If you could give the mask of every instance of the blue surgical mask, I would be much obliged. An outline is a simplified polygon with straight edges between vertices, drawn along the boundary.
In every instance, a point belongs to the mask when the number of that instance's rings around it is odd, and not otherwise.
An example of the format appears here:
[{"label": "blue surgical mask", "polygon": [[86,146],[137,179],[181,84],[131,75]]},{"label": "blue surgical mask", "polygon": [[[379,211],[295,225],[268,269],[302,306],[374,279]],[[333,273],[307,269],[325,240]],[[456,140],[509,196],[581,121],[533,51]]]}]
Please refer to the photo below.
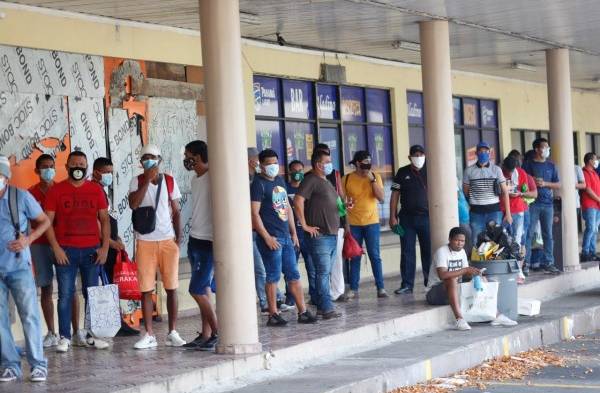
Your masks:
[{"label": "blue surgical mask", "polygon": [[273,178],[277,176],[279,172],[279,165],[277,164],[270,164],[265,166],[265,173],[268,177]]},{"label": "blue surgical mask", "polygon": [[113,181],[113,177],[112,173],[104,173],[106,174],[102,174],[102,176],[100,182],[103,186],[107,187],[111,186]]},{"label": "blue surgical mask", "polygon": [[143,168],[147,170],[157,166],[159,161],[154,159],[148,159],[144,161],[142,161],[142,164]]},{"label": "blue surgical mask", "polygon": [[6,188],[7,182],[6,178],[2,177],[0,179],[0,192],[1,192]]},{"label": "blue surgical mask", "polygon": [[477,152],[478,162],[481,164],[487,164],[489,161],[490,157],[490,153],[488,152],[479,152],[478,154]]},{"label": "blue surgical mask", "polygon": [[53,168],[45,168],[40,170],[40,176],[43,181],[48,182],[52,181],[54,179],[55,175],[55,169]]},{"label": "blue surgical mask", "polygon": [[326,176],[330,175],[333,171],[333,165],[331,162],[329,163],[324,164],[324,172],[325,176]]}]

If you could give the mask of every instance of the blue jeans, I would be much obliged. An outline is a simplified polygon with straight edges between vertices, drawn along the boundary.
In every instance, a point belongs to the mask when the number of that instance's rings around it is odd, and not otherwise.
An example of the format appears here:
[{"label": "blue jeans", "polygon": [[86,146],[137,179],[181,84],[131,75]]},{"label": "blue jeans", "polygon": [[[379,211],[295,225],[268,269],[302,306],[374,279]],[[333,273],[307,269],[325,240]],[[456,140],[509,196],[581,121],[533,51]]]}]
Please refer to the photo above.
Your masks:
[{"label": "blue jeans", "polygon": [[600,209],[589,208],[583,211],[583,217],[586,225],[583,237],[582,250],[582,254],[587,255],[596,255],[596,244],[598,231],[598,227],[600,224]]},{"label": "blue jeans", "polygon": [[[377,289],[383,289],[384,285],[381,256],[380,258],[380,223],[362,226],[350,226],[351,234],[361,247],[364,241],[365,241],[370,262]],[[360,279],[360,265],[362,256],[357,257],[351,259],[349,272],[350,274],[350,288],[355,291],[358,291]]]},{"label": "blue jeans", "polygon": [[[259,305],[261,309],[267,307],[267,299],[265,290],[266,280],[266,273],[262,258],[259,250],[257,246],[256,241],[259,236],[256,232],[252,232],[253,236],[253,257],[254,263],[255,285],[257,296],[259,300]],[[277,289],[277,299],[279,300],[283,297],[279,289]]]},{"label": "blue jeans", "polygon": [[470,215],[470,223],[472,235],[472,243],[474,247],[477,247],[477,239],[480,233],[486,230],[487,223],[492,220],[498,225],[502,225],[503,215],[501,211],[490,212],[484,213],[478,213],[471,210]]},{"label": "blue jeans", "polygon": [[319,311],[328,312],[334,309],[330,293],[330,280],[331,270],[336,258],[337,235],[318,235],[320,236],[310,238],[309,242],[312,258],[316,272],[316,303]]},{"label": "blue jeans", "polygon": [[[311,301],[316,301],[316,288],[315,284],[316,276],[316,272],[310,251],[308,240],[309,236],[303,231],[301,227],[296,227],[297,235],[300,244],[300,248],[296,250],[296,260],[299,260],[300,254],[302,256],[307,274],[308,283],[309,287],[308,290]],[[289,305],[295,305],[295,301],[292,295],[287,289],[287,284],[286,286],[286,303]]]},{"label": "blue jeans", "polygon": [[524,232],[524,212],[520,213],[512,213],[512,219],[513,221],[511,225],[506,224],[509,233],[513,238],[515,242],[522,246],[524,241],[522,241]]},{"label": "blue jeans", "polygon": [[552,230],[554,211],[553,205],[545,205],[535,202],[530,205],[530,224],[526,246],[526,263],[529,264],[531,259],[531,245],[533,237],[538,221],[540,222],[542,234],[544,253],[544,266],[550,266],[554,265],[553,248],[553,235]]},{"label": "blue jeans", "polygon": [[421,262],[425,287],[427,284],[431,261],[431,254],[430,231],[429,217],[426,215],[413,215],[401,213],[399,217],[399,222],[404,230],[404,235],[400,238],[401,246],[401,255],[400,268],[402,280],[401,285],[402,288],[414,288],[416,269],[416,241],[418,237],[421,254]]},{"label": "blue jeans", "polygon": [[65,247],[64,250],[69,262],[67,265],[56,265],[56,271],[58,286],[58,307],[59,333],[61,337],[71,339],[71,330],[72,300],[75,294],[75,285],[77,273],[79,269],[82,283],[82,290],[87,309],[87,288],[97,286],[99,281],[99,266],[95,262],[96,247],[86,248],[81,248]]},{"label": "blue jeans", "polygon": [[23,328],[25,337],[27,359],[32,368],[36,367],[47,369],[47,363],[43,353],[41,323],[35,283],[31,269],[27,266],[28,268],[7,273],[0,273],[0,369],[7,368],[13,368],[19,376],[22,376],[20,356],[15,344],[11,329],[8,306],[9,291],[15,302]]},{"label": "blue jeans", "polygon": [[283,237],[276,237],[277,241],[281,246],[275,250],[270,249],[262,238],[257,238],[257,246],[262,257],[266,273],[266,282],[270,284],[277,284],[281,277],[282,272],[286,282],[300,280],[300,275],[298,270],[294,247],[290,235]]},{"label": "blue jeans", "polygon": [[189,285],[189,293],[193,295],[209,295],[207,288],[212,288],[212,284],[214,280],[213,255],[212,245],[208,245],[207,242],[202,242],[190,237],[188,244],[188,257],[191,267],[191,277]]},{"label": "blue jeans", "polygon": [[530,216],[529,207],[524,213],[523,238],[522,236],[521,244],[527,246],[527,242],[528,234],[530,226]]}]

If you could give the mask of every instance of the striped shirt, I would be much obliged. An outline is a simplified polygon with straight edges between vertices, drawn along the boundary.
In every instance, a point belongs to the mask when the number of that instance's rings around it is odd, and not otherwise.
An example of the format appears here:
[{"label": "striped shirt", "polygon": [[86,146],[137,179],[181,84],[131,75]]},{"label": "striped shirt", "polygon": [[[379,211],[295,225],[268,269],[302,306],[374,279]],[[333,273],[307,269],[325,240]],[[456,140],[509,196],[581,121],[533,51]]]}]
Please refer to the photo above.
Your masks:
[{"label": "striped shirt", "polygon": [[492,212],[500,210],[499,197],[496,192],[496,184],[507,183],[500,167],[494,164],[488,163],[487,165],[481,166],[477,164],[471,166],[466,169],[463,176],[463,184],[469,186],[469,203],[473,212],[478,213]]}]

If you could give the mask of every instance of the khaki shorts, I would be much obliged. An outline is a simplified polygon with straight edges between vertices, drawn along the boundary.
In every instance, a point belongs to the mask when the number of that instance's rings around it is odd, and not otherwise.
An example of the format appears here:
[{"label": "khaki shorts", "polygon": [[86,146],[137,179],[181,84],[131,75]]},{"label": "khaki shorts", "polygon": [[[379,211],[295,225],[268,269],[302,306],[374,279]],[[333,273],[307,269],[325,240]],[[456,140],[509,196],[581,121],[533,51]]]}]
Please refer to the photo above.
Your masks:
[{"label": "khaki shorts", "polygon": [[161,280],[166,290],[173,290],[178,288],[179,248],[173,239],[161,241],[150,241],[138,240],[136,250],[136,260],[137,264],[139,285],[142,292],[149,292],[154,290],[156,285],[156,276],[157,270],[160,271]]}]

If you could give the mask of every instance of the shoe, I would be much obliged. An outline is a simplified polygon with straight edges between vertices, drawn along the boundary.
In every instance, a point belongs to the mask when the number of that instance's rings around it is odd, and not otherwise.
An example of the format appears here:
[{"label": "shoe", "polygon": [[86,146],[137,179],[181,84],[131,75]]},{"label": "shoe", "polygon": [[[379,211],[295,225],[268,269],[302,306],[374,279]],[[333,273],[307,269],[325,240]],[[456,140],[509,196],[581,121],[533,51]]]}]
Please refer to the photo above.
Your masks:
[{"label": "shoe", "polygon": [[39,367],[34,367],[30,375],[30,381],[33,382],[45,382],[47,379],[47,369],[46,369]]},{"label": "shoe", "polygon": [[155,336],[151,336],[146,333],[145,333],[143,337],[138,341],[134,344],[134,348],[137,349],[145,349],[156,348],[157,346],[157,342]]},{"label": "shoe", "polygon": [[344,295],[348,300],[353,299],[356,297],[357,297],[357,293],[353,290],[349,289],[349,291],[348,289]]},{"label": "shoe", "polygon": [[179,347],[180,347],[186,344],[186,341],[181,338],[177,331],[173,330],[168,334],[165,344],[166,346]]},{"label": "shoe", "polygon": [[131,327],[131,326],[124,322],[122,322],[120,330],[117,332],[116,336],[121,337],[127,337],[140,335],[140,331],[136,329]]},{"label": "shoe", "polygon": [[268,306],[263,306],[265,307],[261,307],[261,314],[265,314],[267,315],[269,314],[269,310]]},{"label": "shoe", "polygon": [[48,332],[43,341],[43,347],[46,348],[53,347],[57,345],[59,340],[59,337],[55,334],[51,332]]},{"label": "shoe", "polygon": [[469,324],[462,318],[458,319],[457,319],[455,323],[455,329],[461,331],[466,331],[471,330],[471,328]]},{"label": "shoe", "polygon": [[282,318],[280,314],[274,314],[268,317],[267,326],[274,327],[282,327],[287,325],[287,321],[286,320]]},{"label": "shoe", "polygon": [[71,345],[71,340],[67,338],[63,337],[61,337],[58,342],[57,346],[56,347],[56,351],[60,353],[67,353]]},{"label": "shoe", "polygon": [[505,326],[509,327],[510,326],[515,326],[519,323],[515,321],[510,319],[504,315],[503,314],[499,314],[491,323],[492,326]]},{"label": "shoe", "polygon": [[542,270],[542,267],[538,265],[536,266],[531,266],[530,269],[531,271],[538,272]]},{"label": "shoe", "polygon": [[349,297],[345,294],[343,294],[334,300],[334,302],[345,302],[349,301]]},{"label": "shoe", "polygon": [[161,315],[156,315],[152,317],[153,321],[153,322],[157,322],[158,323],[163,322],[163,319]]},{"label": "shoe", "polygon": [[600,255],[598,254],[592,254],[591,256],[590,254],[591,260],[592,261],[600,261]]},{"label": "shoe", "polygon": [[550,266],[544,266],[543,269],[544,270],[546,274],[549,274],[558,275],[562,272],[553,265],[548,265]]},{"label": "shoe", "polygon": [[322,315],[323,320],[328,320],[338,318],[342,316],[342,314],[341,313],[334,310],[330,310],[332,311],[324,312]]},{"label": "shoe", "polygon": [[282,303],[279,305],[278,303],[278,309],[283,312],[286,312],[294,309],[297,307],[294,305],[290,305],[286,303]]},{"label": "shoe", "polygon": [[205,340],[203,337],[201,332],[197,332],[198,334],[198,336],[193,340],[183,345],[184,346],[181,347],[194,349],[200,346]]},{"label": "shoe", "polygon": [[109,345],[107,342],[91,336],[86,339],[86,343],[88,347],[92,347],[99,350],[108,349]]},{"label": "shoe", "polygon": [[19,379],[19,377],[16,370],[12,368],[8,367],[10,368],[5,368],[0,376],[0,382],[10,382],[15,381]]},{"label": "shoe", "polygon": [[377,297],[380,298],[387,298],[389,297],[385,289],[383,288],[381,288],[377,290]]},{"label": "shoe", "polygon": [[526,277],[530,276],[529,275],[530,269],[529,271],[529,266],[527,265],[523,265],[522,270],[523,275]]},{"label": "shoe", "polygon": [[299,324],[312,324],[317,322],[317,318],[311,313],[308,310],[298,315],[298,320],[297,320]]},{"label": "shoe", "polygon": [[402,287],[394,291],[394,293],[399,295],[402,294],[411,294],[413,293],[413,289],[409,287]]},{"label": "shoe", "polygon": [[208,352],[214,351],[216,347],[218,340],[218,335],[214,334],[196,348],[198,350]]},{"label": "shoe", "polygon": [[73,346],[82,347],[86,347],[88,346],[87,341],[87,331],[82,329],[79,329],[76,333],[72,339],[72,344]]}]

